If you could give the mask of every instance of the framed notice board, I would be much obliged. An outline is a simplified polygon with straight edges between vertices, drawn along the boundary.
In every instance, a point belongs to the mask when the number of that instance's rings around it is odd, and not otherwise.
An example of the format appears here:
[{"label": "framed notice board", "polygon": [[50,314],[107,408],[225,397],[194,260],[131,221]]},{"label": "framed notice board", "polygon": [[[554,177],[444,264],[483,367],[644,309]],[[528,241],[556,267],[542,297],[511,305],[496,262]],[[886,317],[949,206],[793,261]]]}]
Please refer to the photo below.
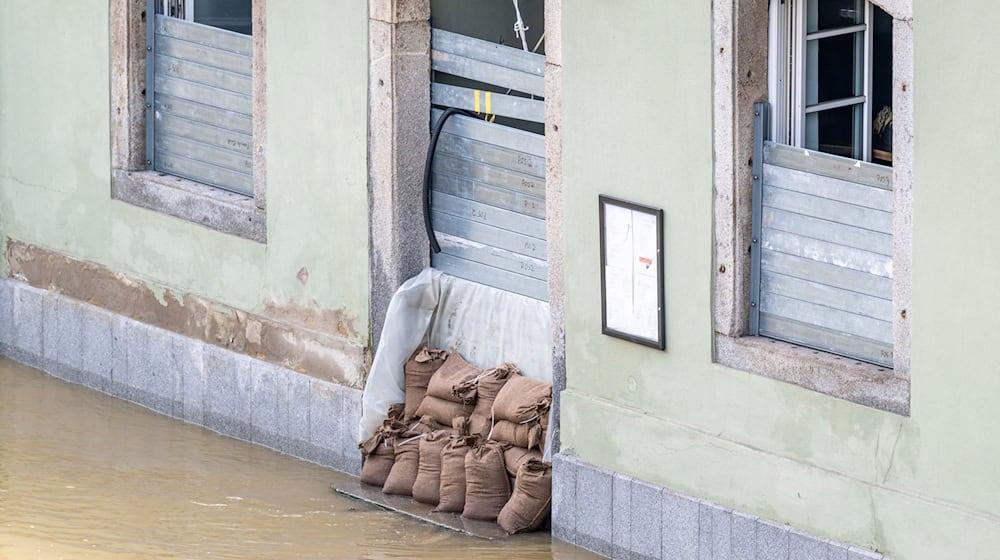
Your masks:
[{"label": "framed notice board", "polygon": [[602,329],[603,334],[663,350],[665,346],[663,254],[663,210],[605,196],[599,195],[601,274]]}]

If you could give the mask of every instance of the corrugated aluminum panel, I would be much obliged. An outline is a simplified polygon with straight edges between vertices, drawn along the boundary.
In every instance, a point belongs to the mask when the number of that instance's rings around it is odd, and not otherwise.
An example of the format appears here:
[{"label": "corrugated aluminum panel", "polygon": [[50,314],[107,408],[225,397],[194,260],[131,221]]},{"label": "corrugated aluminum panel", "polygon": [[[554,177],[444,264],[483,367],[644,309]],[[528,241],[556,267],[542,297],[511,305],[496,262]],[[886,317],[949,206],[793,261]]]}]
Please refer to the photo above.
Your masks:
[{"label": "corrugated aluminum panel", "polygon": [[544,80],[543,76],[524,72],[503,66],[473,59],[451,53],[433,50],[431,54],[432,70],[458,76],[480,82],[495,84],[513,90],[539,96],[544,96]]},{"label": "corrugated aluminum panel", "polygon": [[766,142],[758,153],[763,153],[762,162],[755,162],[755,212],[753,260],[755,278],[751,330],[756,323],[758,334],[891,367],[893,346],[892,323],[892,216],[891,169],[838,157]]},{"label": "corrugated aluminum panel", "polygon": [[[547,300],[547,250],[545,216],[545,149],[544,136],[516,128],[456,114],[445,125],[437,143],[431,177],[431,224],[436,233],[442,252],[432,256],[432,265],[448,274],[541,300]],[[544,94],[544,56],[435,29],[432,36],[432,64],[434,70],[517,91],[538,95]],[[544,122],[544,104],[541,100],[435,83],[432,87],[432,104],[442,107],[453,107],[535,122]],[[433,109],[432,124],[441,116],[442,110]]]},{"label": "corrugated aluminum panel", "polygon": [[[515,70],[538,77],[544,78],[545,56],[515,48],[435,28],[432,32],[432,49],[439,52],[451,54],[493,65]],[[486,83],[499,84],[491,78]]]},{"label": "corrugated aluminum panel", "polygon": [[473,200],[501,208],[520,212],[526,215],[538,218],[545,219],[545,198],[531,196],[501,188],[494,187],[477,182],[471,178],[439,173],[433,173],[432,178],[432,188],[435,193],[440,192]]},{"label": "corrugated aluminum panel", "polygon": [[152,64],[153,91],[150,148],[154,169],[239,193],[252,196],[252,40],[250,36],[158,14],[155,18]]},{"label": "corrugated aluminum panel", "polygon": [[431,83],[431,103],[438,106],[452,107],[489,114],[516,119],[540,123],[544,122],[544,101],[538,100],[440,83]]}]

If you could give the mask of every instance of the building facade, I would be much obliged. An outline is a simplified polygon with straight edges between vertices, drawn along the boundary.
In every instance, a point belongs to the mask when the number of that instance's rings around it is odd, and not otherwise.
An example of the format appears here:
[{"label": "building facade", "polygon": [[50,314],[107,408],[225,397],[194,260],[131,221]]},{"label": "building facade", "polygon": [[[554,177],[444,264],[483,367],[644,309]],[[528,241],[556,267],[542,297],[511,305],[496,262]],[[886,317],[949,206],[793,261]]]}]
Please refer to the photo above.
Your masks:
[{"label": "building facade", "polygon": [[[544,139],[532,157],[544,167],[517,192],[544,206],[521,207],[548,250],[517,251],[516,263],[542,266],[524,286],[541,287],[550,315],[558,417],[552,525],[555,536],[617,558],[992,558],[1000,554],[1000,441],[990,396],[1000,391],[990,318],[1000,269],[989,257],[1000,230],[992,216],[990,159],[1000,114],[987,100],[1000,80],[992,57],[994,12],[982,1],[957,7],[923,0],[628,2],[521,0],[518,33],[498,2],[254,0],[241,12],[199,12],[208,1],[158,3],[162,16],[149,18],[146,0],[0,2],[0,311],[0,351],[17,360],[185,420],[349,472],[360,469],[354,438],[366,376],[392,294],[401,283],[432,263],[424,229],[423,180],[433,108],[445,108],[440,54],[432,27],[544,53],[543,68],[524,68],[537,92],[514,99],[492,92],[502,122],[507,101],[535,112],[506,124]],[[661,209],[665,351],[602,334],[601,194]],[[226,29],[218,38],[197,39],[175,19]],[[208,66],[227,81],[207,83],[198,73]]]}]

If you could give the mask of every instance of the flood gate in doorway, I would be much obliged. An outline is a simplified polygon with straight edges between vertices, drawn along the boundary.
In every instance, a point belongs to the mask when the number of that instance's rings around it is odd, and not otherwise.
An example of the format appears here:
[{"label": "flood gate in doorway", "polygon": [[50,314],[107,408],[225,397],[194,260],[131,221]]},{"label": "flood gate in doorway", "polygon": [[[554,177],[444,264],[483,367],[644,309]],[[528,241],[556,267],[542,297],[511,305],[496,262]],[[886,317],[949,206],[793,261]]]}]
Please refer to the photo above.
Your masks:
[{"label": "flood gate in doorway", "polygon": [[[432,266],[451,275],[547,302],[547,250],[545,212],[545,136],[531,130],[544,122],[544,87],[545,56],[439,29],[433,29],[431,59],[434,80],[431,85],[432,129],[448,108],[464,110],[464,114],[453,115],[445,122],[435,148],[430,179],[430,223],[442,251],[432,256]],[[455,77],[464,79],[456,86]]]}]

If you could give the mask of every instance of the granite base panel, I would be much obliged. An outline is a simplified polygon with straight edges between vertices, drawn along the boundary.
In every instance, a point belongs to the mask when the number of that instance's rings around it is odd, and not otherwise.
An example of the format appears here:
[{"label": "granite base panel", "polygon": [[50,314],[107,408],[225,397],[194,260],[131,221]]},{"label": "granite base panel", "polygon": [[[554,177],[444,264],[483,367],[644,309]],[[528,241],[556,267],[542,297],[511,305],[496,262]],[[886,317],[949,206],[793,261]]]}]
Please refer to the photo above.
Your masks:
[{"label": "granite base panel", "polygon": [[361,461],[354,435],[361,416],[361,391],[319,379],[124,317],[61,295],[8,279],[0,279],[0,355],[46,372],[62,380],[86,386],[163,414],[356,476],[360,473]]},{"label": "granite base panel", "polygon": [[554,537],[613,559],[647,560],[882,560],[884,555],[810,535],[776,523],[732,510],[588,464],[572,457],[556,454],[553,459],[552,533]]}]

